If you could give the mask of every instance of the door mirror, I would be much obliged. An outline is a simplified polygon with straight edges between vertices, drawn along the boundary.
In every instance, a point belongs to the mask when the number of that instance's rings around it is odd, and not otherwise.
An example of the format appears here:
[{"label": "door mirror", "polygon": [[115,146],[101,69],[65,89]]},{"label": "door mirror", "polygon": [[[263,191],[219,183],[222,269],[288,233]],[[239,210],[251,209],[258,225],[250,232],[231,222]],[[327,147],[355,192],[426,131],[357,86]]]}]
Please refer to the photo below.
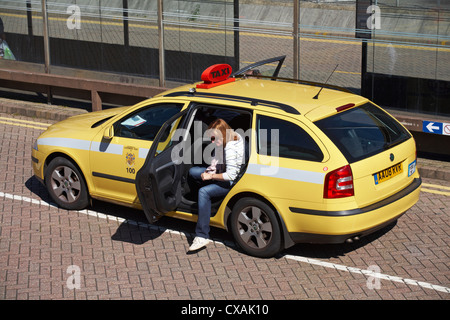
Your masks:
[{"label": "door mirror", "polygon": [[104,132],[103,137],[104,139],[109,140],[113,138],[114,134],[114,126],[112,125],[108,127],[107,127]]}]

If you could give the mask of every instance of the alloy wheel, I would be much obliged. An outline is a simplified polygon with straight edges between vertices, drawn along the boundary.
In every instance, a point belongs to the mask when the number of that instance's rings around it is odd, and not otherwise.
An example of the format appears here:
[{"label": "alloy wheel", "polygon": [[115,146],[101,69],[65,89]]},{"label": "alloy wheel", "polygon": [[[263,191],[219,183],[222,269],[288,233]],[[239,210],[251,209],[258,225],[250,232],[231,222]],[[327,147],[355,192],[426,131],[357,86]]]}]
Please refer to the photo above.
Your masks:
[{"label": "alloy wheel", "polygon": [[51,175],[51,179],[50,183],[55,196],[62,201],[66,203],[72,203],[76,201],[79,197],[81,193],[81,184],[80,179],[76,173],[70,167],[64,166],[57,166],[53,171]]},{"label": "alloy wheel", "polygon": [[273,232],[273,227],[271,222],[267,214],[261,208],[254,206],[250,206],[244,208],[239,214],[237,221],[239,234],[242,241],[251,247],[259,249],[263,249],[268,245],[272,238]]}]

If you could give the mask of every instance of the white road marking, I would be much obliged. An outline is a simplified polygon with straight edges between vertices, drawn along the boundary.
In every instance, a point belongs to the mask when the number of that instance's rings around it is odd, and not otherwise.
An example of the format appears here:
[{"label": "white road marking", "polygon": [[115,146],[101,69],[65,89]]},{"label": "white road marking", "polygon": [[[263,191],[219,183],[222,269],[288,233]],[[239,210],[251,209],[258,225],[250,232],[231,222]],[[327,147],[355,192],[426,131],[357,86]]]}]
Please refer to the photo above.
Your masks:
[{"label": "white road marking", "polygon": [[315,259],[308,258],[300,256],[288,255],[284,255],[285,258],[301,262],[324,267],[352,273],[365,275],[374,278],[382,279],[405,284],[418,286],[429,289],[446,293],[450,293],[450,288],[442,286],[436,285],[421,281],[393,276],[376,272],[369,270],[352,267],[346,267],[348,266],[323,261]]},{"label": "white road marking", "polygon": [[[328,262],[300,256],[288,255],[282,256],[287,259],[299,262],[347,272],[357,274],[363,275],[374,278],[382,279],[407,285],[411,285],[446,293],[450,293],[450,288],[421,281],[394,276],[392,276],[372,271]],[[150,224],[104,214],[91,210],[86,209],[77,211],[80,213],[106,220],[119,222],[155,230],[166,233],[176,234],[177,235],[194,237],[194,234],[182,232]],[[47,202],[42,200],[34,199],[28,197],[2,192],[0,190],[0,198],[31,203],[38,205],[59,208],[56,204]],[[219,240],[211,240],[216,244],[224,245],[226,244]]]}]

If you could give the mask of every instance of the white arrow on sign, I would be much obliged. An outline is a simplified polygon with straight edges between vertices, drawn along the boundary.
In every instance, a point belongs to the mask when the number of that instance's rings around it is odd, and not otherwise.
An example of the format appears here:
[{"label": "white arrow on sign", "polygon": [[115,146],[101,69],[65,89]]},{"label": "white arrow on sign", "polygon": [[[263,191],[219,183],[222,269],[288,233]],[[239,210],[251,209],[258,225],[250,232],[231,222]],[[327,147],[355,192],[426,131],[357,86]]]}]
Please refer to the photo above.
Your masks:
[{"label": "white arrow on sign", "polygon": [[433,126],[434,122],[430,122],[426,127],[428,131],[431,131],[429,132],[434,133],[433,129],[434,130],[439,130],[439,127],[437,126]]}]

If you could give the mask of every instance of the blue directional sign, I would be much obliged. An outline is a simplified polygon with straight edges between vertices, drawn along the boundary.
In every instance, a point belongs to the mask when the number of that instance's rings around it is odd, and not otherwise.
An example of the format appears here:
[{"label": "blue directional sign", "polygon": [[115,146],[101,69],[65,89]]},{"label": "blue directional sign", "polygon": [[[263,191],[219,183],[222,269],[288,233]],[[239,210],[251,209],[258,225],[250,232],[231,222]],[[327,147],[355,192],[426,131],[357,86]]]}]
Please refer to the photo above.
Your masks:
[{"label": "blue directional sign", "polygon": [[442,134],[443,134],[443,123],[439,122],[429,121],[423,121],[423,132],[429,133]]}]

